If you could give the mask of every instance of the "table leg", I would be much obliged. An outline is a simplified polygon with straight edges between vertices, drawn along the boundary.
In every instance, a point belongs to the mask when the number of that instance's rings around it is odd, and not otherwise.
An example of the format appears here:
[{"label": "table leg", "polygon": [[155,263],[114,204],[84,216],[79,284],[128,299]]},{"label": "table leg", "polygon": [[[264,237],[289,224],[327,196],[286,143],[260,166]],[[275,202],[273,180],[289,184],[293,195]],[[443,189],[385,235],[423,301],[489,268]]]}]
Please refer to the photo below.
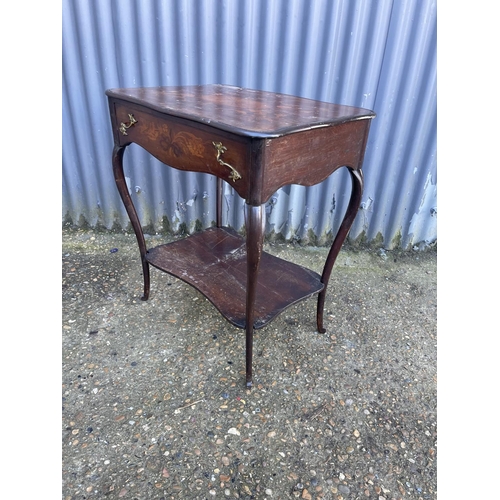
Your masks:
[{"label": "table leg", "polygon": [[223,185],[223,181],[221,178],[217,178],[216,183],[217,181],[216,188],[216,228],[222,228],[222,223],[223,191],[224,186]]},{"label": "table leg", "polygon": [[147,251],[144,236],[140,222],[127,187],[123,170],[123,156],[126,146],[115,146],[113,152],[112,160],[114,177],[120,195],[130,220],[136,236],[140,252],[143,272],[144,286],[144,293],[141,299],[148,300],[150,289],[150,277],[149,264],[146,259],[146,253]]},{"label": "table leg", "polygon": [[325,286],[318,296],[317,311],[317,325],[319,334],[327,332],[323,325],[323,316],[326,293],[328,283],[333,266],[348,233],[357,214],[361,201],[363,189],[363,174],[361,169],[355,170],[348,168],[351,176],[352,188],[350,200],[343,220],[338,231],[328,255],[322,274],[321,281]]},{"label": "table leg", "polygon": [[246,304],[246,320],[245,324],[246,334],[246,387],[251,390],[252,384],[252,365],[253,343],[254,321],[254,310],[259,266],[262,254],[263,238],[263,205],[259,206],[251,206],[247,204],[246,239],[247,263],[247,281]]}]

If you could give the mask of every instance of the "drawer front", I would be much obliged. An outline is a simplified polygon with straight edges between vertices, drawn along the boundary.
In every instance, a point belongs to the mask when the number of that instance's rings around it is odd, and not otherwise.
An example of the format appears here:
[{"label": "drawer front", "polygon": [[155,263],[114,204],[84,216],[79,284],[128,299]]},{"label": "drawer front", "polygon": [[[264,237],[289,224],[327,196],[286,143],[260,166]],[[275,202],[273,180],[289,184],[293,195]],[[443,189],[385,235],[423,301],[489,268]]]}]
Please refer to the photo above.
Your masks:
[{"label": "drawer front", "polygon": [[250,142],[244,138],[240,139],[222,132],[214,128],[180,118],[162,114],[133,104],[125,103],[115,103],[115,121],[118,132],[115,136],[119,141],[120,145],[126,145],[133,142],[141,146],[163,163],[172,167],[183,170],[208,173],[217,176],[230,183],[240,195],[245,195],[248,184],[248,177],[250,157]]}]

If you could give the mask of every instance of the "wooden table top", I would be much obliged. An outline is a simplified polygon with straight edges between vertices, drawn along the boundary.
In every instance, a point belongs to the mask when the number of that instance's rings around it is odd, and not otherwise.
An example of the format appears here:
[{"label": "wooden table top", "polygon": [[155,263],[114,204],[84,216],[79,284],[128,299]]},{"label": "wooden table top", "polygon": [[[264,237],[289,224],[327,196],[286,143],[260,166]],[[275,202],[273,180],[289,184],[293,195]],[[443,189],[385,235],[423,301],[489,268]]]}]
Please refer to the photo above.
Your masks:
[{"label": "wooden table top", "polygon": [[217,84],[190,86],[122,88],[106,90],[106,95],[153,109],[159,112],[203,123],[222,130],[249,137],[262,138],[278,137],[296,132],[339,124],[352,121],[373,118],[376,113],[367,109],[324,102],[290,95]]}]

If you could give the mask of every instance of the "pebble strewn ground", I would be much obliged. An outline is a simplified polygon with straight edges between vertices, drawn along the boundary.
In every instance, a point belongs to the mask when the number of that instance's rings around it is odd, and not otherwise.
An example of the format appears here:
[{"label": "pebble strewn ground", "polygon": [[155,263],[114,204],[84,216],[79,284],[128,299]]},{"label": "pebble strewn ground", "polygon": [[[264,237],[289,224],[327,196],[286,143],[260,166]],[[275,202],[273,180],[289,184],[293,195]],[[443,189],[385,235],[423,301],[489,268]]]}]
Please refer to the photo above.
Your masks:
[{"label": "pebble strewn ground", "polygon": [[[143,277],[134,235],[63,230],[62,493],[63,500],[104,499],[294,499],[436,499],[436,250],[407,253],[343,250],[332,273],[325,311],[327,334],[315,333],[315,298],[295,305],[254,335],[254,388],[249,393],[244,386],[244,332],[227,323],[207,300],[190,286],[153,268],[151,300],[140,301]],[[320,272],[328,249],[267,243],[265,250]],[[166,240],[156,236],[147,238],[150,247]]]}]

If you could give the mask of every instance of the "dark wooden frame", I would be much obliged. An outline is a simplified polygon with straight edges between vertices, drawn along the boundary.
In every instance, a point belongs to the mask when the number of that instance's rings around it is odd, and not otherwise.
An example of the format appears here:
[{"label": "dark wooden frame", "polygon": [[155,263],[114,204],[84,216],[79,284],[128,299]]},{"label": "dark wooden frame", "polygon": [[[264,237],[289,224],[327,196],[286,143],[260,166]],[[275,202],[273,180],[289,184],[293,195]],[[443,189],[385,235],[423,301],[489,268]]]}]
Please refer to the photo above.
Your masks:
[{"label": "dark wooden frame", "polygon": [[[150,291],[150,265],[184,280],[205,295],[232,324],[246,330],[246,387],[252,387],[253,329],[261,328],[292,304],[318,293],[317,326],[319,332],[325,333],[323,314],[327,287],[334,263],[357,213],[363,192],[363,174],[361,170],[371,119],[376,115],[370,110],[327,103],[286,95],[221,85],[124,89],[110,89],[107,93],[115,145],[112,162],[115,181],[135,233],[141,258],[144,280],[143,300],[148,300]],[[123,153],[130,143],[137,143],[166,165],[182,170],[208,173],[217,176],[216,226],[174,242],[151,249],[147,248],[141,224],[126,184],[123,168]],[[327,257],[321,276],[310,270],[263,252],[263,205],[280,187],[290,184],[311,186],[324,180],[335,171],[344,166],[348,168],[352,182],[350,200],[342,222]],[[222,181],[227,181],[246,202],[246,239],[222,225]],[[224,146],[218,151],[217,144]]]}]

